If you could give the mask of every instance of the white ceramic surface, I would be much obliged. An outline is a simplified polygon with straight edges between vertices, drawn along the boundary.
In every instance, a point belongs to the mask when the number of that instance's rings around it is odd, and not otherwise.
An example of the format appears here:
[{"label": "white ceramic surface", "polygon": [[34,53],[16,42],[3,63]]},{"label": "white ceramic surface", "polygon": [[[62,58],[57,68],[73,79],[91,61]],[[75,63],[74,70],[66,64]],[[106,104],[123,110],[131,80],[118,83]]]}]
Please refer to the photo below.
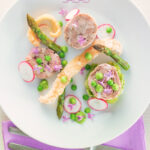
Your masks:
[{"label": "white ceramic surface", "polygon": [[[1,70],[0,79],[1,87],[0,85],[1,96],[0,103],[6,113],[12,121],[16,123],[17,126],[29,135],[45,143],[59,147],[74,148],[81,148],[100,144],[110,140],[117,136],[129,128],[142,114],[148,105],[150,99],[149,92],[150,76],[149,65],[150,63],[149,58],[150,54],[149,49],[150,29],[144,18],[141,14],[131,2],[127,0],[122,1],[118,0],[100,0],[102,1],[92,0],[88,3],[72,4],[70,1],[67,5],[58,0],[53,1],[51,0],[21,0],[16,3],[8,12],[3,19],[0,25],[0,37],[1,45],[0,66]],[[55,106],[48,106],[38,103],[38,95],[36,88],[38,81],[37,80],[31,84],[24,83],[19,76],[17,69],[18,62],[24,59],[32,46],[29,42],[26,36],[27,28],[26,18],[25,17],[27,12],[35,17],[43,13],[50,13],[55,16],[59,20],[63,20],[58,14],[59,9],[64,7],[70,10],[77,7],[81,9],[82,12],[90,13],[96,19],[97,24],[108,23],[112,24],[115,28],[117,32],[117,38],[120,40],[124,47],[123,57],[131,64],[131,68],[129,72],[124,72],[126,81],[125,91],[121,97],[119,102],[112,107],[106,112],[99,113],[96,117],[94,121],[87,121],[85,124],[81,125],[69,122],[64,124],[56,119]],[[83,82],[82,77],[78,74],[75,79],[75,81],[78,85],[78,91],[75,93],[80,99],[84,91],[84,86],[78,84]],[[80,52],[70,49],[66,59],[70,60]],[[109,57],[104,57],[104,59],[97,59],[98,62],[105,62]],[[58,40],[58,44],[64,44],[63,37]]]}]

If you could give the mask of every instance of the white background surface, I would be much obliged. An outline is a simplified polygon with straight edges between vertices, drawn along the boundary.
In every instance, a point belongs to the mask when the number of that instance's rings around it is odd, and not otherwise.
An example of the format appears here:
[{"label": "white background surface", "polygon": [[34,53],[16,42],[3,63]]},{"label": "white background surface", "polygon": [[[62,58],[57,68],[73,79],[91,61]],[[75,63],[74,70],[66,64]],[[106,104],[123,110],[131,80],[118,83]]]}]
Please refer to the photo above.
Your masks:
[{"label": "white background surface", "polygon": [[[150,150],[150,106],[144,114],[144,121],[146,133],[146,138],[147,150]],[[144,14],[147,18],[150,24],[150,0],[134,0],[135,4],[141,9],[142,9],[142,10]],[[0,0],[0,16],[9,8],[14,1],[15,0]],[[3,113],[1,109],[0,110],[0,150],[3,150],[3,144],[1,132],[1,123],[3,120],[7,120],[8,119],[4,113]]]}]

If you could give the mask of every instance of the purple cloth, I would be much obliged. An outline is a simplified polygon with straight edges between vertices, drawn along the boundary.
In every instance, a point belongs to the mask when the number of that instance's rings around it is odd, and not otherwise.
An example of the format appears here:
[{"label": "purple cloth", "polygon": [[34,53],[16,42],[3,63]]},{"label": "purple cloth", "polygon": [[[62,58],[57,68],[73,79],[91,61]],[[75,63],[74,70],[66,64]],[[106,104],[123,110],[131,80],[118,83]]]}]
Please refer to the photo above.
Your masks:
[{"label": "purple cloth", "polygon": [[[116,138],[111,141],[104,144],[102,145],[104,145],[116,148],[123,150],[146,150],[145,141],[145,136],[143,120],[141,117],[130,129],[123,134]],[[18,135],[15,135],[9,132],[9,127],[15,127],[15,125],[10,121],[6,121],[8,122],[3,122],[2,126],[3,128],[2,130],[4,142],[5,150],[10,150],[8,147],[8,143],[12,142],[14,143],[23,145],[43,150],[67,150],[67,149],[59,148],[58,148],[44,144],[33,139],[32,138]],[[78,150],[76,149],[68,149],[69,150]],[[79,150],[81,150],[81,149],[77,149]]]},{"label": "purple cloth", "polygon": [[124,150],[146,150],[145,139],[145,133],[143,120],[141,117],[133,126],[124,133],[118,137],[103,145],[105,145],[110,146]]}]

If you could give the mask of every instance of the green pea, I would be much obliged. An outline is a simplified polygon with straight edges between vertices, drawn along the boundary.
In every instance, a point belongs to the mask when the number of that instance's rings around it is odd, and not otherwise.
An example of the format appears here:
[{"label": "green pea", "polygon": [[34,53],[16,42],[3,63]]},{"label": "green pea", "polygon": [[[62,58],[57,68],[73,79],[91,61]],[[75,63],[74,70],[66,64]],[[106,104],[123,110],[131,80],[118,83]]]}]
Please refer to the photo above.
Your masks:
[{"label": "green pea", "polygon": [[68,80],[66,76],[62,76],[61,78],[61,82],[65,84],[66,82],[67,84],[67,80]]},{"label": "green pea", "polygon": [[41,68],[40,71],[40,73],[44,72],[44,69],[42,65],[38,65],[39,68]]},{"label": "green pea", "polygon": [[90,113],[91,111],[92,110],[88,107],[84,109],[85,114],[86,113]]},{"label": "green pea", "polygon": [[71,78],[70,83],[74,82],[73,81],[73,78]]},{"label": "green pea", "polygon": [[97,85],[96,81],[92,80],[94,81],[91,81],[91,85],[92,87],[96,87]]},{"label": "green pea", "polygon": [[70,104],[76,104],[76,99],[73,97],[69,99]]},{"label": "green pea", "polygon": [[102,86],[98,84],[95,89],[97,91],[95,92],[101,93],[103,91],[103,87]]},{"label": "green pea", "polygon": [[45,79],[41,80],[41,81],[39,85],[43,87],[43,89],[47,89],[48,87],[48,81]]},{"label": "green pea", "polygon": [[114,84],[113,79],[112,81],[111,79],[107,81],[107,84],[111,86]]},{"label": "green pea", "polygon": [[60,58],[64,58],[65,57],[65,53],[64,52],[60,52],[59,54]]},{"label": "green pea", "polygon": [[82,98],[87,101],[89,98],[90,97],[86,94],[84,94]]},{"label": "green pea", "polygon": [[111,27],[107,27],[106,30],[107,33],[111,33],[112,32],[112,28]]},{"label": "green pea", "polygon": [[[84,123],[86,119],[86,114],[85,113],[80,111],[81,112],[76,113],[76,122],[80,124]],[[80,120],[77,118],[80,116],[84,117]]]},{"label": "green pea", "polygon": [[64,68],[67,64],[68,63],[67,60],[62,60],[61,63]]},{"label": "green pea", "polygon": [[112,88],[114,91],[118,91],[119,89],[119,88],[118,84],[114,84],[113,83]]},{"label": "green pea", "polygon": [[63,27],[63,23],[64,22],[60,21],[59,22],[60,27]]},{"label": "green pea", "polygon": [[50,60],[51,62],[51,57],[48,55],[46,55],[45,58],[45,60],[49,62]]},{"label": "green pea", "polygon": [[76,114],[70,114],[70,119],[74,121],[76,121]]},{"label": "green pea", "polygon": [[39,92],[43,91],[43,86],[39,85],[37,88],[37,89]]},{"label": "green pea", "polygon": [[85,55],[85,59],[87,60],[91,60],[92,59],[92,55],[91,54],[87,52]]},{"label": "green pea", "polygon": [[42,64],[42,59],[41,58],[37,58],[36,60],[37,64],[40,64],[38,65]]},{"label": "green pea", "polygon": [[71,89],[74,91],[78,90],[77,89],[77,87],[74,83],[72,86],[71,84]]},{"label": "green pea", "polygon": [[85,67],[86,70],[90,70],[91,68],[91,67],[88,63]]},{"label": "green pea", "polygon": [[104,78],[103,73],[97,72],[96,75],[96,79],[99,80],[103,79]]},{"label": "green pea", "polygon": [[68,51],[68,47],[66,46],[62,46],[61,49],[64,53],[67,53]]}]

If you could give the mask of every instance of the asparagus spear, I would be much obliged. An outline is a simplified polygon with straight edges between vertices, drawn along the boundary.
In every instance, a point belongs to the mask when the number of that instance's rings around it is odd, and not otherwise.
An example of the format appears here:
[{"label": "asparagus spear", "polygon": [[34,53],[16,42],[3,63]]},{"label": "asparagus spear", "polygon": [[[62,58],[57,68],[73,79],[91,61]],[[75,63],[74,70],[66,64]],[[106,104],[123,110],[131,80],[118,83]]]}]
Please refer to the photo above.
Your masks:
[{"label": "asparagus spear", "polygon": [[60,46],[55,43],[50,39],[41,31],[33,17],[31,17],[28,13],[27,15],[27,20],[28,24],[31,29],[41,41],[41,42],[49,48],[55,51],[56,52],[60,52],[61,50]]},{"label": "asparagus spear", "polygon": [[111,51],[110,49],[103,46],[96,44],[98,45],[95,45],[92,47],[101,52],[102,52],[107,55],[114,59],[124,70],[128,70],[130,67],[131,66],[127,63],[129,62],[127,62],[123,59],[117,54]]},{"label": "asparagus spear", "polygon": [[64,90],[63,94],[59,96],[57,104],[57,110],[56,108],[58,118],[61,119],[64,109],[63,107],[64,103],[65,95],[65,90]]}]

